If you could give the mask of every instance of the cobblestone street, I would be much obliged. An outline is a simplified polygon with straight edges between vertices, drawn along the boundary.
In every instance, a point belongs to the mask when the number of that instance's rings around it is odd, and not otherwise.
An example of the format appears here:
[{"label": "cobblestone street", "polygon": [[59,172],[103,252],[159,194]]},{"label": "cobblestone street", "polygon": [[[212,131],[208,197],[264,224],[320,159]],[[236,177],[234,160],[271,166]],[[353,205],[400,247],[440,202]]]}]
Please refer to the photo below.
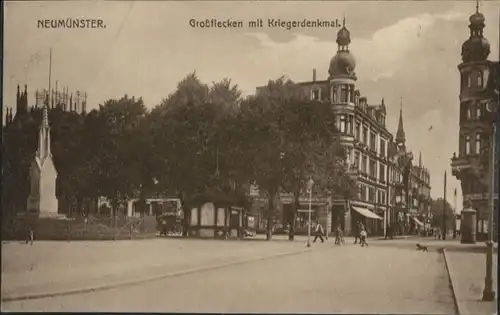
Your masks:
[{"label": "cobblestone street", "polygon": [[[407,249],[374,246],[365,248],[349,244],[344,247],[334,247],[331,240],[327,243],[314,244],[311,250],[303,252],[305,246],[300,242],[225,242],[190,240],[169,240],[163,244],[170,244],[176,256],[180,254],[179,247],[183,245],[185,260],[198,259],[200,264],[206,264],[209,260],[199,260],[201,254],[207,257],[224,256],[223,252],[237,252],[236,248],[241,248],[239,254],[247,251],[246,257],[257,257],[258,252],[270,254],[280,247],[282,252],[295,250],[298,254],[271,258],[210,270],[206,270],[150,282],[89,293],[2,303],[2,311],[112,311],[203,312],[260,312],[379,313],[432,313],[453,314],[455,310],[443,256],[436,252],[423,253]],[[144,268],[152,267],[144,263],[148,255],[147,250],[136,250],[134,262]],[[131,256],[115,254],[114,264]],[[162,244],[158,239],[145,246],[151,250],[154,244]],[[189,253],[188,247],[203,252],[197,255]],[[117,246],[126,247],[125,242]],[[160,257],[152,254],[152,259]],[[5,266],[2,261],[2,273]]]}]

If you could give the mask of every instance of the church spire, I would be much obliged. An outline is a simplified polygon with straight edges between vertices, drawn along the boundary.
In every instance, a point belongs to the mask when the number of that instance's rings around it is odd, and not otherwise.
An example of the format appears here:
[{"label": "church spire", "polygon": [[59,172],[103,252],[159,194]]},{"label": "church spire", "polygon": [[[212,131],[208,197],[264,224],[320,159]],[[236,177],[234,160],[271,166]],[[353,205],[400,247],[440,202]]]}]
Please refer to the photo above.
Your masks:
[{"label": "church spire", "polygon": [[399,144],[403,144],[404,145],[406,139],[405,138],[405,133],[403,123],[402,101],[402,96],[401,98],[400,111],[398,126],[398,127],[396,135],[396,142],[399,146]]}]

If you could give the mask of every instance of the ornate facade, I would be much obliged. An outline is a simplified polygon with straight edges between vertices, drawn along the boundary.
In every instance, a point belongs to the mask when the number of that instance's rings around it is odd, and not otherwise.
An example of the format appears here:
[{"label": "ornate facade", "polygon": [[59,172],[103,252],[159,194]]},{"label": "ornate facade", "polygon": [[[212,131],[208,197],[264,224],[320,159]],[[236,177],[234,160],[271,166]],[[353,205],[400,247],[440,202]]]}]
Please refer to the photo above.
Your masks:
[{"label": "ornate facade", "polygon": [[401,105],[398,127],[395,139],[390,145],[390,161],[389,165],[390,171],[389,189],[390,197],[389,201],[391,214],[390,223],[393,227],[394,232],[398,234],[415,233],[419,227],[423,228],[429,216],[431,202],[430,191],[431,191],[429,170],[424,166],[421,153],[419,155],[418,165],[414,161],[414,154],[406,147],[406,135],[404,130],[402,104]]},{"label": "ornate facade", "polygon": [[[327,208],[326,200],[319,197],[313,200],[314,218],[319,218],[330,231],[340,224],[348,236],[357,221],[363,221],[372,235],[383,235],[389,222],[396,222],[397,211],[403,210],[407,213],[406,202],[396,205],[396,195],[404,193],[413,199],[408,199],[416,208],[420,197],[418,189],[424,188],[430,193],[429,173],[421,164],[413,168],[412,176],[405,182],[413,184],[403,191],[394,181],[403,179],[398,175],[403,174],[403,169],[401,153],[406,152],[405,139],[401,114],[396,140],[386,127],[387,112],[384,98],[377,104],[370,104],[356,87],[357,77],[355,73],[356,61],[348,49],[351,42],[350,32],[344,24],[337,34],[338,51],[329,63],[329,76],[327,80],[316,80],[316,70],[313,70],[313,81],[297,83],[304,98],[329,103],[336,116],[340,140],[347,150],[347,172],[357,184],[358,196],[347,201],[341,196],[332,196]],[[308,199],[305,195],[300,201],[299,220],[301,220],[301,212],[306,213]],[[288,196],[281,196],[281,202],[284,209],[291,208],[292,199]],[[394,151],[395,143],[399,144],[399,156]],[[266,87],[257,87],[258,95]],[[417,188],[416,192],[409,187]]]},{"label": "ornate facade", "polygon": [[493,132],[493,117],[498,104],[498,87],[499,63],[487,60],[490,52],[490,45],[488,41],[483,35],[483,30],[485,26],[485,18],[479,11],[477,6],[475,13],[470,16],[469,21],[470,37],[462,44],[462,62],[457,66],[460,73],[459,93],[460,106],[459,129],[459,139],[458,152],[453,154],[452,163],[452,173],[461,183],[464,205],[470,201],[473,209],[477,211],[477,233],[478,239],[484,239],[487,234],[487,222],[491,209],[488,202],[490,185],[491,163],[491,147]]}]

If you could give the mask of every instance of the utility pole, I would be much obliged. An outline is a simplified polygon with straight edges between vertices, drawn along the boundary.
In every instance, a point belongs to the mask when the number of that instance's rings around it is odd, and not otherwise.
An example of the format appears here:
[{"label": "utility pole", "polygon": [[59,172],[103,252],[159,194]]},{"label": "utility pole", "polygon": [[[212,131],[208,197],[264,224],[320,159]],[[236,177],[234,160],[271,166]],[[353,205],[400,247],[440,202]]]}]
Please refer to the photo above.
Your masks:
[{"label": "utility pole", "polygon": [[47,106],[50,106],[51,103],[50,102],[52,97],[51,92],[51,80],[52,62],[52,48],[50,48],[49,57],[49,74],[48,91],[48,98]]},{"label": "utility pole", "polygon": [[482,301],[493,301],[496,295],[493,286],[493,218],[495,209],[494,206],[494,199],[493,197],[494,193],[495,175],[494,169],[495,165],[496,135],[496,122],[494,122],[492,128],[492,133],[490,137],[490,170],[489,205],[490,211],[489,215],[488,226],[488,237],[486,255],[486,268],[485,287],[483,291]]},{"label": "utility pole", "polygon": [[446,208],[447,204],[446,197],[447,177],[447,174],[445,170],[444,177],[444,188],[443,207],[443,219],[442,226],[443,230],[442,237],[443,240],[446,240],[447,227],[446,226]]},{"label": "utility pole", "polygon": [[454,192],[454,208],[453,215],[454,213],[453,224],[453,239],[456,239],[457,231],[457,190],[455,187]]}]

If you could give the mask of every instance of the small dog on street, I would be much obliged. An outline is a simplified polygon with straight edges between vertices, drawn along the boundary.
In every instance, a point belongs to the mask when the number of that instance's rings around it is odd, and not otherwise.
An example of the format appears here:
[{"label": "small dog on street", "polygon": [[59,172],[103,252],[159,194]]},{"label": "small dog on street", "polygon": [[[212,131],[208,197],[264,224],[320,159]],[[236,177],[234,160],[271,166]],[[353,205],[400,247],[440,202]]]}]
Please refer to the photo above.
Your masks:
[{"label": "small dog on street", "polygon": [[416,249],[424,252],[428,252],[428,248],[427,245],[419,244],[420,243],[416,244]]}]

